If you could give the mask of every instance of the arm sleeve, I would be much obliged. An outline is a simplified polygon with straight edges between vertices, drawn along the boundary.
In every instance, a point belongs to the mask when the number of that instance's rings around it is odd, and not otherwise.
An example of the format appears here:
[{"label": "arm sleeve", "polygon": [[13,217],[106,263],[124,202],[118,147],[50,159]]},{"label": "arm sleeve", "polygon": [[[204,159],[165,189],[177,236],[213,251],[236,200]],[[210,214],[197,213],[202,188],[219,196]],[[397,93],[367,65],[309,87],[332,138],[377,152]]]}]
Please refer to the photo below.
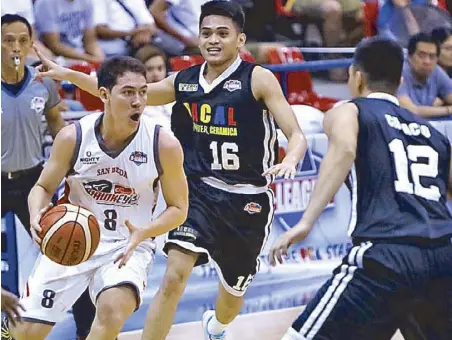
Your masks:
[{"label": "arm sleeve", "polygon": [[47,89],[49,93],[49,97],[46,104],[45,109],[47,110],[53,107],[59,103],[61,99],[59,94],[55,83],[52,79],[48,78],[43,78],[43,81],[42,81],[44,85]]}]

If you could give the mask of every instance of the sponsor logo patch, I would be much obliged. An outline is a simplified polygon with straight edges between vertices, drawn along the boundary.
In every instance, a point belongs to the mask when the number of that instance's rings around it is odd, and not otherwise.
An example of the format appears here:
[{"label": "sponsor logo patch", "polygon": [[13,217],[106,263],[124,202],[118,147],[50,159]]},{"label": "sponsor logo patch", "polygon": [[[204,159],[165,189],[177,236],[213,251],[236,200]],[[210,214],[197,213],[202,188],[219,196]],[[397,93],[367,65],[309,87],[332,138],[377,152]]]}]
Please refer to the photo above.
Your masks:
[{"label": "sponsor logo patch", "polygon": [[260,213],[262,209],[261,205],[255,202],[249,202],[251,203],[247,203],[244,209],[244,211],[248,212],[250,214]]},{"label": "sponsor logo patch", "polygon": [[148,162],[148,158],[146,153],[139,151],[135,151],[130,155],[129,160],[133,162],[138,166],[139,166],[144,163],[146,163]]},{"label": "sponsor logo patch", "polygon": [[86,165],[87,164],[91,165],[96,164],[99,162],[100,157],[93,157],[91,151],[87,151],[85,154],[85,157],[80,157],[80,161],[81,163]]},{"label": "sponsor logo patch", "polygon": [[179,91],[182,92],[196,92],[198,89],[198,84],[193,84],[179,83]]},{"label": "sponsor logo patch", "polygon": [[238,90],[239,90],[242,88],[241,83],[241,81],[237,80],[230,80],[226,81],[223,87],[225,89],[226,89],[231,92]]}]

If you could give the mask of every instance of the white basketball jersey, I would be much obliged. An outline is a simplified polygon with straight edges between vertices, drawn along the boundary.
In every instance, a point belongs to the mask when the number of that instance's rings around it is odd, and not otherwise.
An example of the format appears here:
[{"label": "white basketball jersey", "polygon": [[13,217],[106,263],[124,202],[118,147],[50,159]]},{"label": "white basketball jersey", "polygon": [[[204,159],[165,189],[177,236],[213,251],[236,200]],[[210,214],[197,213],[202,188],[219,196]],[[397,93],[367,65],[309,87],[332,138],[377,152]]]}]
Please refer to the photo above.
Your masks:
[{"label": "white basketball jersey", "polygon": [[[158,138],[160,126],[154,124],[149,117],[142,115],[137,132],[121,152],[113,156],[105,147],[98,127],[102,117],[103,113],[94,113],[81,119],[77,128],[77,137],[78,153],[76,148],[73,161],[73,171],[67,176],[65,196],[70,203],[82,206],[90,210],[97,217],[101,230],[100,253],[112,248],[106,244],[128,239],[129,232],[124,221],[129,220],[134,226],[143,228],[149,225],[158,193],[158,182],[160,167],[158,155]],[[154,249],[154,241],[150,239],[147,243]]]}]

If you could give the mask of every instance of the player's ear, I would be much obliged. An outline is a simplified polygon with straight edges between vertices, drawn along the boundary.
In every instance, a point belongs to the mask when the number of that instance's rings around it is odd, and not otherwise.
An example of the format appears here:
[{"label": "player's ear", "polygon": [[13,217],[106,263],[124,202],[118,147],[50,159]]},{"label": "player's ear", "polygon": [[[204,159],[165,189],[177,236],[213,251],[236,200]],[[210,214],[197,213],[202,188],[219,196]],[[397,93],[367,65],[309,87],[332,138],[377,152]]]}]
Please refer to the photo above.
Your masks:
[{"label": "player's ear", "polygon": [[109,93],[108,89],[104,87],[100,87],[99,90],[99,97],[103,103],[106,103],[108,101],[109,97]]},{"label": "player's ear", "polygon": [[241,48],[245,45],[246,41],[246,37],[245,33],[239,33],[238,41],[239,43],[238,42],[238,47]]}]

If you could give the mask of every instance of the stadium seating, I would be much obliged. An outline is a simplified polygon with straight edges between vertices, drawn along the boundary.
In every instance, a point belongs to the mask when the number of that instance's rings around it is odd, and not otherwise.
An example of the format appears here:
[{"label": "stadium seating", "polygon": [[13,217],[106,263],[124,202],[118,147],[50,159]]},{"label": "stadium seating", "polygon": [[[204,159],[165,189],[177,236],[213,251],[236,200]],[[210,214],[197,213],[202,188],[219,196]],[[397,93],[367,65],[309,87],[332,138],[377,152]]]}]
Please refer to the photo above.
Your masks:
[{"label": "stadium seating", "polygon": [[[103,110],[104,106],[103,102],[97,97],[92,95],[89,93],[78,88],[75,88],[75,100],[79,100],[88,111]],[[85,62],[78,62],[71,65],[70,68],[74,70],[88,74],[95,72],[99,65],[96,65]]]},{"label": "stadium seating", "polygon": [[[323,97],[316,93],[313,88],[312,79],[310,73],[306,71],[297,71],[287,73],[287,97],[290,104],[293,105],[300,104],[312,106],[322,111],[325,111],[331,108],[337,101],[337,99],[327,97]],[[269,50],[268,59],[269,57],[269,64],[283,64],[297,62],[303,62],[304,59],[302,54],[298,48],[289,48],[285,47],[283,48],[277,48]],[[276,77],[281,81],[281,74],[275,73]]]},{"label": "stadium seating", "polygon": [[200,55],[184,55],[182,56],[176,56],[169,59],[171,70],[172,71],[179,71],[187,68],[191,66],[197,65],[203,63],[204,61],[203,57]]}]

